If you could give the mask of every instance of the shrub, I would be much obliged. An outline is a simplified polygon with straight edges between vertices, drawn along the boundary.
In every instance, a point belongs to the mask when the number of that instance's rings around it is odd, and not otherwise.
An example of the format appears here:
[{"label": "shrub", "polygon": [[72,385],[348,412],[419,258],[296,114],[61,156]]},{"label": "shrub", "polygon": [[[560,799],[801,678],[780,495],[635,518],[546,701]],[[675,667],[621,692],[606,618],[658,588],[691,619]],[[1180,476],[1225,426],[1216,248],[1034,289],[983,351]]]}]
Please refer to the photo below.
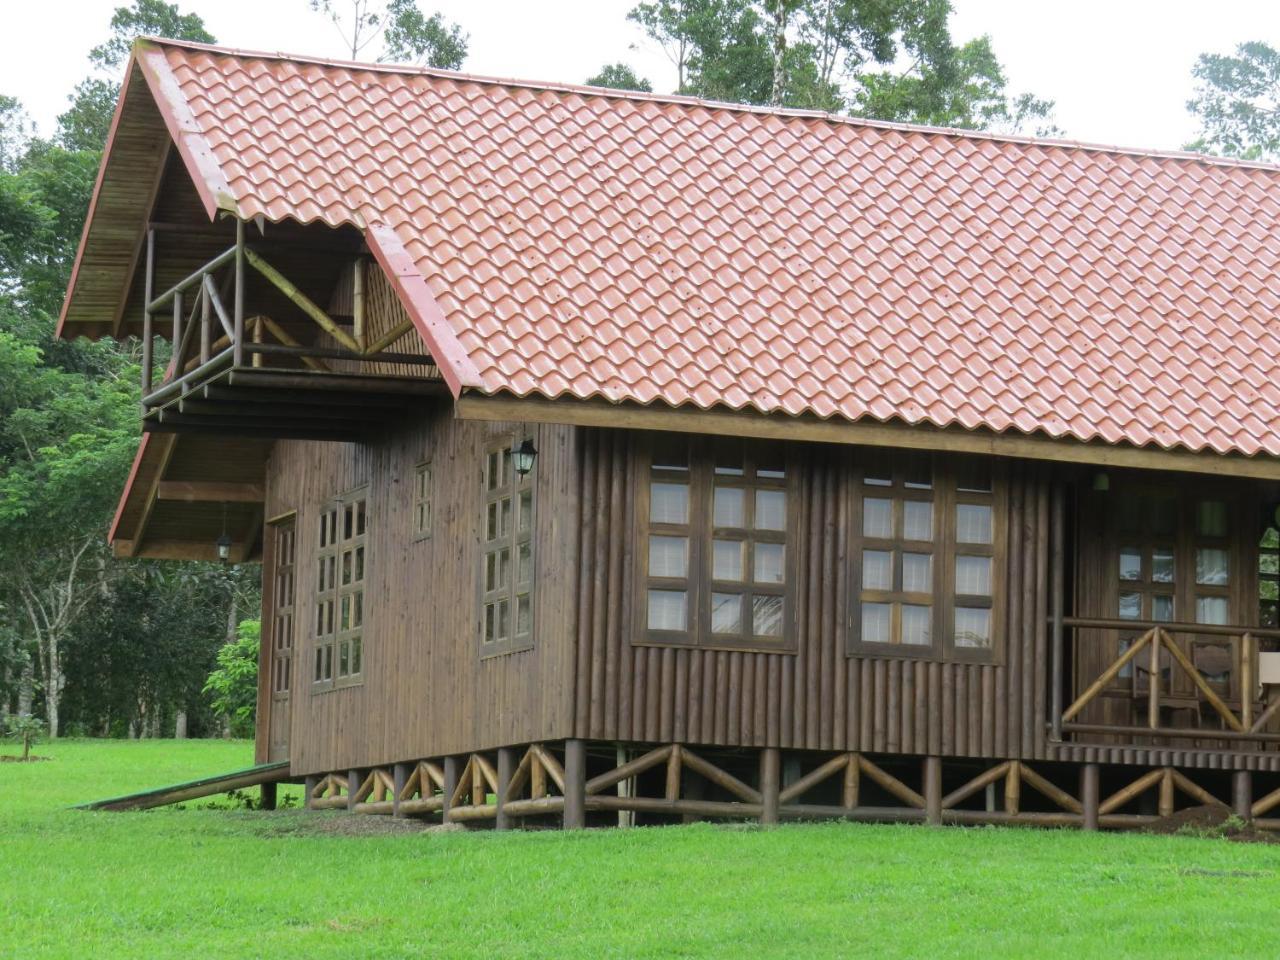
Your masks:
[{"label": "shrub", "polygon": [[258,675],[258,664],[260,640],[260,620],[246,620],[239,624],[236,640],[225,644],[217,654],[217,667],[209,676],[203,688],[204,693],[211,696],[212,705],[215,711],[229,718],[233,736],[250,737],[254,734]]}]

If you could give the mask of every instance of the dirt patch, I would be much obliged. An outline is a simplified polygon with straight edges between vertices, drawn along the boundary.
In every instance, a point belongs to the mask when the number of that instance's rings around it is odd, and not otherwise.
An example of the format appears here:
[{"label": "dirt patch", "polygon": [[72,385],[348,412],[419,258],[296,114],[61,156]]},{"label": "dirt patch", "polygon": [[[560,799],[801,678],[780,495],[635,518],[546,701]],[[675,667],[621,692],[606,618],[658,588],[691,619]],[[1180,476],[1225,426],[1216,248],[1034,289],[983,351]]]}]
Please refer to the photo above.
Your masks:
[{"label": "dirt patch", "polygon": [[465,831],[462,824],[438,824],[411,818],[396,818],[380,815],[362,815],[343,812],[319,812],[295,809],[270,812],[258,812],[251,815],[263,819],[268,833],[279,836],[301,835],[348,836],[376,836]]},{"label": "dirt patch", "polygon": [[1165,835],[1177,835],[1208,838],[1219,838],[1237,842],[1263,843],[1272,844],[1280,843],[1280,836],[1268,831],[1258,829],[1234,815],[1230,809],[1221,805],[1202,805],[1178,811],[1173,815],[1147,827],[1143,832]]},{"label": "dirt patch", "polygon": [[14,755],[0,754],[0,762],[15,762],[19,763],[28,762],[36,762],[49,761],[53,759],[52,757],[39,756],[35,755],[31,755],[26,758]]}]

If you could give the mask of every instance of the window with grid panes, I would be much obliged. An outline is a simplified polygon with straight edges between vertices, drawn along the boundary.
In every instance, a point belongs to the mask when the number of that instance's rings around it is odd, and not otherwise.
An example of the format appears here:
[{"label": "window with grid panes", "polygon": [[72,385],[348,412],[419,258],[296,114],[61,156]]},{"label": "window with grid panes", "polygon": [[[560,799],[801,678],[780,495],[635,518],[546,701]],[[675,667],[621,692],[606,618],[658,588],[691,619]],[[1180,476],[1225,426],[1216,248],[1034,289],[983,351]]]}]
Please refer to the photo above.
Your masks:
[{"label": "window with grid panes", "polygon": [[1003,553],[1003,496],[989,458],[939,458],[932,454],[882,451],[856,456],[852,479],[852,607],[849,624],[851,653],[930,656],[942,654],[958,659],[990,660],[997,646],[1000,614],[998,582]]},{"label": "window with grid panes", "polygon": [[529,648],[533,645],[534,614],[533,607],[534,563],[533,540],[534,518],[534,481],[532,473],[522,477],[515,473],[512,457],[513,438],[509,437],[486,448],[483,473],[484,504],[481,582],[481,655],[504,653]]},{"label": "window with grid panes", "polygon": [[274,697],[280,699],[288,696],[291,686],[294,617],[296,522],[293,517],[272,526],[274,579],[272,586],[272,622],[271,626],[272,662],[271,688]]},{"label": "window with grid panes", "polygon": [[368,522],[366,494],[362,491],[342,496],[321,515],[318,540],[315,648],[313,684],[322,687],[358,682],[362,674],[363,658],[363,601],[366,572],[366,547]]},{"label": "window with grid panes", "polygon": [[431,487],[432,467],[430,462],[424,462],[415,467],[413,494],[414,494],[412,518],[414,539],[424,539],[430,536],[432,519],[432,492]]},{"label": "window with grid panes", "polygon": [[790,627],[794,574],[792,547],[788,541],[793,494],[783,444],[740,440],[655,436],[642,443],[641,468],[639,589],[640,605],[639,639],[646,642],[783,650],[795,640]]}]

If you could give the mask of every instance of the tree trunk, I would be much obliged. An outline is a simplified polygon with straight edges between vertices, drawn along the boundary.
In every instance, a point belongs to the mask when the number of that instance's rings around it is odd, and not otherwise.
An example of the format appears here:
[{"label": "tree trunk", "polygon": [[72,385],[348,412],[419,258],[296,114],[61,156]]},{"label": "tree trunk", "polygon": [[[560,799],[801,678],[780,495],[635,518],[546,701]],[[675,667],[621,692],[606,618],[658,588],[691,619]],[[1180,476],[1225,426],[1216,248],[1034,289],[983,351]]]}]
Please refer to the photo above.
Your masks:
[{"label": "tree trunk", "polygon": [[180,740],[187,738],[187,715],[185,711],[179,710],[176,715],[174,737]]},{"label": "tree trunk", "polygon": [[48,634],[48,670],[45,694],[48,735],[51,740],[59,736],[59,710],[61,693],[65,685],[65,678],[61,667],[60,638],[56,630]]},{"label": "tree trunk", "polygon": [[17,706],[17,712],[20,716],[32,714],[34,695],[34,672],[32,663],[29,657],[23,663],[20,676]]},{"label": "tree trunk", "polygon": [[788,17],[787,0],[773,0],[773,33],[772,40],[773,74],[770,104],[777,106],[782,105],[785,94],[786,79],[785,74],[786,32]]}]

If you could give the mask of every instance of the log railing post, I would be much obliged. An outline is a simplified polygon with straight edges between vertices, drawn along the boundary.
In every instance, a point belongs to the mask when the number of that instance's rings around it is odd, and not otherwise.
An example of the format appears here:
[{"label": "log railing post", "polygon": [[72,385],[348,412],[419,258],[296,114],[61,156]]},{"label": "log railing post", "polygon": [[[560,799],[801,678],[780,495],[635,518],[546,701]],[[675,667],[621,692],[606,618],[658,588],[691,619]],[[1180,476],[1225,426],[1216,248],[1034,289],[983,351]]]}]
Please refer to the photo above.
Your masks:
[{"label": "log railing post", "polygon": [[171,361],[170,365],[174,380],[180,375],[182,331],[183,292],[179,289],[174,295],[172,302],[173,315],[172,320]]},{"label": "log railing post", "polygon": [[923,772],[923,791],[925,800],[926,822],[931,825],[942,825],[942,791],[941,758],[937,756],[929,756],[924,759]]},{"label": "log railing post", "polygon": [[1082,825],[1084,830],[1095,831],[1099,829],[1099,804],[1100,800],[1099,767],[1098,763],[1085,763],[1081,770],[1081,785]]},{"label": "log railing post", "polygon": [[780,750],[774,746],[762,749],[760,760],[760,790],[762,801],[760,821],[762,825],[777,825],[779,815],[780,773],[781,769]]},{"label": "log railing post", "polygon": [[233,367],[243,367],[244,353],[245,240],[245,225],[243,219],[237,219],[234,276],[233,338]]},{"label": "log railing post", "polygon": [[1247,821],[1252,819],[1252,781],[1251,772],[1247,770],[1237,770],[1232,773],[1232,807],[1235,815]]},{"label": "log railing post", "polygon": [[144,303],[142,348],[143,352],[142,363],[142,396],[145,397],[152,392],[154,379],[153,342],[154,333],[153,326],[153,316],[149,306],[153,298],[154,268],[154,248],[155,232],[153,228],[149,228],[147,233],[146,262],[144,281]]},{"label": "log railing post", "polygon": [[208,363],[211,356],[212,332],[211,328],[212,312],[212,305],[206,289],[208,279],[206,275],[202,275],[201,283],[198,289],[198,293],[201,302],[200,331],[200,364]]},{"label": "log railing post", "polygon": [[1250,633],[1246,632],[1241,639],[1240,646],[1240,679],[1241,701],[1241,724],[1247,730],[1251,728],[1253,720],[1253,639]]},{"label": "log railing post", "polygon": [[1063,626],[1065,595],[1065,492],[1063,483],[1059,481],[1053,487],[1051,532],[1052,546],[1051,664],[1050,717],[1051,740],[1061,741],[1062,736],[1064,645]]},{"label": "log railing post", "polygon": [[1159,683],[1161,644],[1158,640],[1162,639],[1158,637],[1152,640],[1150,647],[1149,680],[1148,724],[1151,729],[1159,728]]},{"label": "log railing post", "polygon": [[[392,805],[393,817],[401,817],[400,806],[401,795],[411,775],[414,764],[396,763],[393,767],[393,790]],[[429,795],[429,789],[423,789],[422,794],[425,799]]]},{"label": "log railing post", "polygon": [[443,792],[442,815],[442,822],[450,822],[452,799],[457,790],[460,773],[460,766],[458,758],[454,756],[444,757],[443,764],[443,781],[442,788]]},{"label": "log railing post", "polygon": [[577,738],[566,740],[565,744],[563,829],[581,829],[585,827],[586,775],[586,760],[585,741]]},{"label": "log railing post", "polygon": [[498,748],[497,755],[497,788],[495,796],[496,806],[495,825],[497,830],[509,830],[512,825],[512,820],[507,814],[505,808],[509,799],[507,795],[509,790],[516,765],[515,750],[509,747]]}]

